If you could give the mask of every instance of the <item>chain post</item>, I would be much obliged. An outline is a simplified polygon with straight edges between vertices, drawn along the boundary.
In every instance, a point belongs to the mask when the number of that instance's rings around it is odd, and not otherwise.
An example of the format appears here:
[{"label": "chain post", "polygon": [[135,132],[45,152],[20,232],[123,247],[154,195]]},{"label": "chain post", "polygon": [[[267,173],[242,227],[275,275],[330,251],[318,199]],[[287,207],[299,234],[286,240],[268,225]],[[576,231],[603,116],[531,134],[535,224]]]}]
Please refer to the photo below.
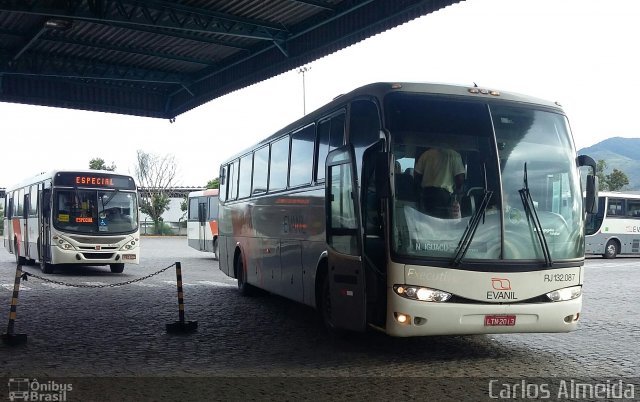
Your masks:
[{"label": "chain post", "polygon": [[184,313],[184,308],[183,291],[182,280],[181,265],[180,261],[175,263],[176,271],[176,276],[178,297],[179,313],[179,321],[172,323],[166,325],[166,331],[170,333],[185,333],[192,332],[196,330],[198,325],[197,321],[191,321],[185,322]]},{"label": "chain post", "polygon": [[3,342],[8,345],[13,346],[19,345],[27,342],[27,334],[15,334],[14,331],[15,321],[17,314],[18,295],[19,295],[20,282],[22,275],[21,265],[17,263],[13,291],[10,308],[9,319],[7,329],[7,333],[2,335]]}]

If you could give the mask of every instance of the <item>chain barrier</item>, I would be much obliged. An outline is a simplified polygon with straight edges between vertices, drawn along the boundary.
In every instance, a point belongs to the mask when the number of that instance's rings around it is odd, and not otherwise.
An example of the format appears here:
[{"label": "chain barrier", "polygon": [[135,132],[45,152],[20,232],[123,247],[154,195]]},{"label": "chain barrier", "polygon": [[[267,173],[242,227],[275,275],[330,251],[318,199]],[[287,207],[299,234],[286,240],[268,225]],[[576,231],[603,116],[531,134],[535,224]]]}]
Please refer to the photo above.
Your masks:
[{"label": "chain barrier", "polygon": [[39,279],[45,282],[69,287],[82,288],[102,288],[117,287],[127,285],[145,280],[161,273],[177,265],[174,263],[170,265],[146,276],[119,283],[106,284],[102,285],[79,284],[67,283],[46,278],[29,272],[23,271],[21,278],[22,280],[27,281],[29,276]]}]

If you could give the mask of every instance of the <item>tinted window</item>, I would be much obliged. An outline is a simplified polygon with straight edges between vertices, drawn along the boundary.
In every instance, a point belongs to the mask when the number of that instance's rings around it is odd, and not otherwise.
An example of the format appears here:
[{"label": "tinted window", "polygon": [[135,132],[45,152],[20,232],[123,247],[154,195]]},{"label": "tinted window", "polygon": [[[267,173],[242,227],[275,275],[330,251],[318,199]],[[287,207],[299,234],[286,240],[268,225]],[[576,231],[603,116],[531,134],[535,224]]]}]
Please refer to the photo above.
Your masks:
[{"label": "tinted window", "polygon": [[608,203],[608,207],[607,216],[620,216],[624,215],[624,200],[620,199],[609,199]]},{"label": "tinted window", "polygon": [[218,218],[218,198],[216,197],[210,197],[209,200],[209,205],[208,216],[209,220],[219,219]]},{"label": "tinted window", "polygon": [[194,198],[189,199],[189,206],[188,219],[191,220],[198,220],[198,198],[196,197]]},{"label": "tinted window", "polygon": [[30,198],[29,215],[34,216],[38,215],[37,214],[37,185],[32,185],[34,186],[31,186],[30,194]]},{"label": "tinted window", "polygon": [[357,172],[361,172],[362,157],[364,150],[374,143],[378,141],[380,136],[380,127],[378,110],[375,104],[370,101],[356,101],[351,104],[350,117],[349,141],[354,147],[357,164]]},{"label": "tinted window", "polygon": [[311,125],[293,134],[291,138],[291,160],[289,178],[289,186],[295,186],[310,183],[311,180],[313,155],[315,138],[315,126]]},{"label": "tinted window", "polygon": [[267,191],[269,162],[269,146],[264,147],[259,149],[254,153],[254,163],[253,186],[252,194],[261,194]]},{"label": "tinted window", "polygon": [[325,178],[325,168],[326,158],[329,151],[343,145],[345,116],[343,112],[331,118],[321,122],[318,127],[318,137],[316,173],[317,180],[321,180]]},{"label": "tinted window", "polygon": [[227,189],[228,175],[228,166],[222,166],[220,170],[219,191],[219,197],[222,202],[226,200]]},{"label": "tinted window", "polygon": [[251,183],[253,155],[249,154],[240,159],[239,185],[238,183],[239,193],[239,198],[243,198],[249,196],[251,192]]},{"label": "tinted window", "polygon": [[228,191],[228,195],[227,199],[231,200],[235,200],[237,198],[238,190],[237,186],[238,180],[238,160],[229,165],[228,180],[228,185],[227,183]]},{"label": "tinted window", "polygon": [[640,217],[640,200],[628,200],[627,203],[627,215],[631,217]]},{"label": "tinted window", "polygon": [[269,183],[269,191],[275,191],[285,189],[287,185],[287,177],[289,154],[289,137],[288,135],[271,144],[270,172]]}]

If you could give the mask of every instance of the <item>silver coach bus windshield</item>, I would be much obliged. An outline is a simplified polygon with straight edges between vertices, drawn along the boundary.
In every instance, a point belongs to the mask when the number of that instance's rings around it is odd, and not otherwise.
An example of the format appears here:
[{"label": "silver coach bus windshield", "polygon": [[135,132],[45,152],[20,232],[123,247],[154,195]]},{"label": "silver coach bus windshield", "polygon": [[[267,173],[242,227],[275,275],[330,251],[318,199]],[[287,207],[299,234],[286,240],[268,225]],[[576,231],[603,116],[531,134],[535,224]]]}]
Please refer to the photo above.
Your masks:
[{"label": "silver coach bus windshield", "polygon": [[115,234],[130,233],[136,230],[138,226],[137,205],[137,197],[135,192],[118,190],[73,189],[54,189],[53,224],[57,229],[76,233],[95,234]]},{"label": "silver coach bus windshield", "polygon": [[[528,106],[461,101],[422,95],[395,93],[385,98],[385,111],[396,167],[392,217],[393,251],[399,256],[448,261],[458,266],[462,260],[545,260],[549,266],[552,261],[581,258],[584,251],[584,232],[582,224],[582,200],[574,149],[567,121],[564,115]],[[466,173],[462,190],[444,193],[450,200],[445,214],[426,210],[421,199],[423,190],[415,181],[415,169],[419,156],[429,148],[453,148],[460,156]],[[460,212],[454,206],[457,201]]]}]

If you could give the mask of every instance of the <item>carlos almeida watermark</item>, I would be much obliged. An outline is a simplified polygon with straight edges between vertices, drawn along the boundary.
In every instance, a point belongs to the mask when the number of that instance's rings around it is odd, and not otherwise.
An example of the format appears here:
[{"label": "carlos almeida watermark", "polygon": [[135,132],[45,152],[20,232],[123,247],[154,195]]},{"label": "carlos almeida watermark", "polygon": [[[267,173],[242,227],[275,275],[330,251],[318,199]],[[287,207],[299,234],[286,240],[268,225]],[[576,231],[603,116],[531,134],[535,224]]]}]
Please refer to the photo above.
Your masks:
[{"label": "carlos almeida watermark", "polygon": [[51,401],[60,402],[68,401],[69,394],[73,389],[73,385],[69,383],[62,383],[54,380],[40,381],[36,379],[22,378],[10,378],[8,381],[9,395],[9,401],[36,401],[47,402]]},{"label": "carlos almeida watermark", "polygon": [[623,379],[603,379],[599,380],[573,379],[563,379],[555,378],[553,379],[491,379],[488,383],[488,396],[493,399],[511,399],[524,400],[528,399],[575,400],[603,400],[607,401],[616,400],[635,400],[635,386],[637,382],[633,383]]}]

